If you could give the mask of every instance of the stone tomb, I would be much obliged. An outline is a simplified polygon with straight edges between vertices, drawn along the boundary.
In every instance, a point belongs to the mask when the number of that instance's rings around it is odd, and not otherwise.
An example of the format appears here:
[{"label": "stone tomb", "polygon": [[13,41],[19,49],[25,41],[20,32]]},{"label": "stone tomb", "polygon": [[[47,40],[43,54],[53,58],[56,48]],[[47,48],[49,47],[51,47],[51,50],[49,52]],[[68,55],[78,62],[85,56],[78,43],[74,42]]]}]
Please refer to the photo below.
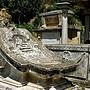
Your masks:
[{"label": "stone tomb", "polygon": [[[63,18],[62,11],[63,10],[55,10],[57,11],[53,11],[40,14],[42,22],[42,24],[38,29],[34,29],[33,32],[37,33],[37,37],[41,40],[43,44],[47,45],[48,44],[65,44],[63,42],[63,38],[66,36],[62,33],[64,32],[62,28],[62,24],[65,25],[63,24],[64,22],[62,18]],[[80,34],[81,28],[74,25],[68,25],[68,29],[67,34],[68,32],[67,44],[80,44]],[[69,15],[73,13],[73,11],[72,13],[69,9],[68,13]]]},{"label": "stone tomb", "polygon": [[[78,67],[81,65],[82,67],[82,63],[79,62],[83,62],[83,58],[84,59],[86,55],[84,52],[80,57],[73,59],[72,57],[72,61],[69,57],[69,60],[67,60],[66,55],[62,57],[57,57],[53,52],[48,50],[43,44],[34,37],[32,36],[30,32],[25,29],[21,29],[10,27],[8,28],[4,27],[6,28],[1,28],[0,33],[0,61],[2,68],[0,68],[0,75],[4,77],[4,78],[8,77],[12,79],[13,80],[20,82],[22,85],[26,85],[30,82],[44,87],[45,88],[49,88],[52,86],[59,87],[63,84],[66,84],[68,81],[65,75],[77,75],[77,73],[74,73],[78,71],[77,68]],[[85,66],[83,69],[84,70],[87,70],[87,63],[86,61]],[[86,75],[82,75],[82,72],[80,72],[80,77],[86,77]],[[88,71],[84,71],[86,72]]]}]

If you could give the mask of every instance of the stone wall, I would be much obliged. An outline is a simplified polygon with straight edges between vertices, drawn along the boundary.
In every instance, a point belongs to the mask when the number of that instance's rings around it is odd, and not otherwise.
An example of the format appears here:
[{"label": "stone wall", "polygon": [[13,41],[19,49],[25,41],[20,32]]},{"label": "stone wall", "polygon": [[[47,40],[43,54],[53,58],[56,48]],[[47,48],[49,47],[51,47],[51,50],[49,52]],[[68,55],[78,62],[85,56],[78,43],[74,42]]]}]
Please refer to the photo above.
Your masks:
[{"label": "stone wall", "polygon": [[85,56],[83,58],[82,62],[78,68],[77,72],[76,72],[73,74],[70,75],[75,75],[73,76],[84,78],[90,80],[90,45],[88,44],[89,45],[82,44],[84,45],[79,44],[81,45],[47,45],[46,47],[50,50],[54,52],[57,56],[61,58],[65,58],[65,60],[75,60],[73,61],[78,62],[78,58],[80,58],[85,52]]}]

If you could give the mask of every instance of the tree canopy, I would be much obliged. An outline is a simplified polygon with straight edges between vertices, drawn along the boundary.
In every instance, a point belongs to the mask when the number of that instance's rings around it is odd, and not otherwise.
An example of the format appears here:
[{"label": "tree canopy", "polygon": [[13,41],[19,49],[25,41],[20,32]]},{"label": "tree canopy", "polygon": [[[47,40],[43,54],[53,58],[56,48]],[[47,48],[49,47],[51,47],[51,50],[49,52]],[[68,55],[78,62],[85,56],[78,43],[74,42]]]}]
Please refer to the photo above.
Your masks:
[{"label": "tree canopy", "polygon": [[12,17],[12,21],[16,23],[20,23],[19,24],[24,22],[28,22],[30,19],[31,18],[38,14],[40,10],[40,8],[42,4],[43,0],[0,0],[0,5],[1,7],[0,8],[4,7],[5,8],[8,10]]},{"label": "tree canopy", "polygon": [[[40,13],[43,12],[54,10],[55,8],[54,4],[57,2],[60,2],[60,0],[0,0],[0,8],[4,8],[2,7],[6,8],[9,13],[12,17],[12,21],[17,24],[21,24],[25,22],[26,23],[30,21],[30,19],[31,19]],[[77,10],[76,7],[75,10]]]}]

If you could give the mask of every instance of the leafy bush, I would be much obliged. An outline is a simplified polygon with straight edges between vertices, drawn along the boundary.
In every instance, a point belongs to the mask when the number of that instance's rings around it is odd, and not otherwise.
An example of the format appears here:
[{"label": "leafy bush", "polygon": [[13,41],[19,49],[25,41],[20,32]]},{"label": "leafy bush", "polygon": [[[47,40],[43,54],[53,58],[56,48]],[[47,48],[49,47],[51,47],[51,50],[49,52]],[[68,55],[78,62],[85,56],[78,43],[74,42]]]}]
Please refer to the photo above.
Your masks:
[{"label": "leafy bush", "polygon": [[41,17],[40,16],[36,16],[36,17],[33,23],[32,22],[33,28],[37,28],[41,25],[42,21],[41,23]]},{"label": "leafy bush", "polygon": [[32,25],[28,23],[29,24],[24,23],[22,24],[16,24],[16,27],[19,28],[24,28],[30,31],[31,33],[32,31],[33,26]]}]

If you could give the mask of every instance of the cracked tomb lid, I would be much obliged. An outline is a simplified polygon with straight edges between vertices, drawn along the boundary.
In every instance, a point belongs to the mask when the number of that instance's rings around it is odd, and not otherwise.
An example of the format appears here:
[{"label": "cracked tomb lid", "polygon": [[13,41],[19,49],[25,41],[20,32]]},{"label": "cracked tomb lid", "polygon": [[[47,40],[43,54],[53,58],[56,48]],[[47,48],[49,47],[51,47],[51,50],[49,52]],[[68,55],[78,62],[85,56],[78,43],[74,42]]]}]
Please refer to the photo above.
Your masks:
[{"label": "cracked tomb lid", "polygon": [[75,65],[76,68],[76,64],[75,63],[70,61],[71,62],[67,62],[63,63],[63,59],[61,58],[56,57],[53,52],[49,51],[44,45],[42,45],[40,41],[39,41],[34,37],[33,37],[29,31],[25,29],[19,29],[15,28],[14,30],[11,26],[11,28],[7,29],[9,28],[1,28],[0,33],[0,50],[1,54],[5,57],[8,62],[12,64],[12,65],[18,69],[23,71],[24,69],[24,71],[28,69],[31,69],[39,71],[39,70],[42,71],[42,70],[47,72],[48,74],[48,71],[58,70],[61,71],[65,68],[70,67]]}]

